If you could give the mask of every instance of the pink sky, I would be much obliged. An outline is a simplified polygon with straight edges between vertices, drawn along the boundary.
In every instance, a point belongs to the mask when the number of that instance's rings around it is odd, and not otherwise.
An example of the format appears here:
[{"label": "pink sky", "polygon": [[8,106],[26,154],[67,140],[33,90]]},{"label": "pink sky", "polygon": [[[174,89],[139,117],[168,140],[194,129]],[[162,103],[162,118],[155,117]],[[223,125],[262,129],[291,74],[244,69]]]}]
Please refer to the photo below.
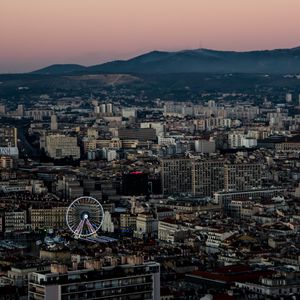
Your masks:
[{"label": "pink sky", "polygon": [[0,0],[0,73],[5,72],[28,71],[54,63],[76,63],[88,65],[121,58],[128,58],[141,53],[153,50],[176,50],[197,48],[201,47],[213,49],[228,50],[246,50],[284,48],[300,46],[300,0],[118,0]]}]

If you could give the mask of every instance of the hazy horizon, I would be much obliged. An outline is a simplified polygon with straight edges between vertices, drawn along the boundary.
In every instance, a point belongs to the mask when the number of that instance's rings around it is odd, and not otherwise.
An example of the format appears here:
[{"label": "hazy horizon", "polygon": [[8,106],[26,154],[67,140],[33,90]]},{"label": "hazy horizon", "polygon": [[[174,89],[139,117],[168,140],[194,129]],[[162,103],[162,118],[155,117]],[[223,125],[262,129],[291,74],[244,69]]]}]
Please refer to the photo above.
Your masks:
[{"label": "hazy horizon", "polygon": [[130,0],[125,1],[115,0],[104,2],[97,0],[46,0],[42,1],[36,0],[19,1],[15,0],[2,0],[0,6],[0,39],[1,43],[0,54],[0,73],[29,72],[53,64],[67,64],[72,63],[84,65],[91,65],[119,59],[127,59],[154,50],[173,51],[202,48],[221,50],[245,51],[300,47],[299,29],[300,21],[298,14],[300,7],[300,0],[273,0],[272,4],[258,0],[189,0],[185,1],[179,0],[154,0],[150,1]]}]

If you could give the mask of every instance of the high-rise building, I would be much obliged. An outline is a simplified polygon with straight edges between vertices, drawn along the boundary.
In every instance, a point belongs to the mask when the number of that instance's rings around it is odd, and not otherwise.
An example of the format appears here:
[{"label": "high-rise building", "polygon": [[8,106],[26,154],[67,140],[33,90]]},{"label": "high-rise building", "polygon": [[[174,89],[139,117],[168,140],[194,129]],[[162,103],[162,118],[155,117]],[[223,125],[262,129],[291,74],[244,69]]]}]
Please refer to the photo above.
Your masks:
[{"label": "high-rise building", "polygon": [[219,204],[223,207],[224,211],[227,211],[232,200],[247,199],[258,200],[262,198],[272,198],[272,197],[284,194],[285,190],[286,189],[280,188],[267,188],[265,189],[252,189],[241,191],[222,191],[214,193],[214,203],[218,203]]},{"label": "high-rise building", "polygon": [[182,117],[187,116],[193,116],[195,113],[195,107],[193,103],[185,102],[175,102],[169,101],[164,103],[164,111],[163,113],[165,117],[170,116]]},{"label": "high-rise building", "polygon": [[17,142],[17,128],[11,127],[0,127],[0,155],[18,157],[19,151],[18,153]]},{"label": "high-rise building", "polygon": [[242,143],[243,139],[245,136],[244,132],[232,132],[228,134],[228,141],[229,147],[234,149],[235,148],[240,148],[242,147]]},{"label": "high-rise building", "polygon": [[287,93],[286,96],[286,102],[288,103],[292,102],[292,98],[293,98],[291,93]]},{"label": "high-rise building", "polygon": [[181,103],[171,102],[165,102],[164,107],[164,116],[178,116],[182,114],[182,107]]},{"label": "high-rise building", "polygon": [[68,271],[66,267],[62,266],[60,267],[52,266],[50,271],[34,272],[29,274],[29,294],[28,299],[33,300],[43,299],[48,300],[88,299],[125,299],[140,300],[138,299],[160,300],[160,265],[155,262],[146,262],[148,263],[118,265],[118,266],[101,267],[97,269],[87,269]]},{"label": "high-rise building", "polygon": [[171,194],[190,193],[196,196],[211,196],[216,192],[225,190],[226,191],[238,191],[261,187],[262,181],[262,170],[261,165],[250,163],[242,163],[226,164],[226,162],[219,160],[203,159],[199,160],[190,158],[165,158],[161,160],[161,170],[163,193],[166,194]]},{"label": "high-rise building", "polygon": [[195,143],[195,152],[204,153],[214,153],[216,150],[216,146],[215,141],[200,140],[196,140]]},{"label": "high-rise building", "polygon": [[137,112],[136,113],[136,108],[128,107],[130,108],[125,107],[123,108],[122,109],[122,117],[125,118],[136,118]]},{"label": "high-rise building", "polygon": [[57,159],[65,158],[66,157],[71,156],[75,159],[79,159],[80,157],[80,149],[77,145],[77,138],[63,135],[55,134],[57,135],[50,135],[46,136],[46,147],[45,149],[47,154],[51,157]]},{"label": "high-rise building", "polygon": [[159,122],[142,122],[140,125],[141,128],[151,128],[155,129],[157,137],[158,136],[163,136],[165,129],[165,125],[163,123]]},{"label": "high-rise building", "polygon": [[191,174],[192,166],[192,160],[187,158],[167,158],[165,159],[161,159],[161,167],[162,183],[163,193],[166,194],[192,193],[192,178]]},{"label": "high-rise building", "polygon": [[128,174],[123,174],[122,179],[122,194],[124,195],[128,195],[132,196],[133,195],[138,196],[143,195],[147,195],[149,191],[148,180],[148,174],[139,172],[132,172]]},{"label": "high-rise building", "polygon": [[115,229],[114,222],[113,224],[111,213],[109,211],[105,211],[104,214],[103,219],[103,223],[101,229],[104,232],[108,232],[113,233],[114,231],[114,227]]},{"label": "high-rise building", "polygon": [[18,116],[23,116],[24,114],[24,105],[20,104],[17,106],[17,111],[16,112]]},{"label": "high-rise building", "polygon": [[5,115],[6,113],[6,105],[4,104],[0,104],[0,115]]},{"label": "high-rise building", "polygon": [[100,112],[100,105],[99,107],[98,105],[94,107],[94,113],[99,114]]},{"label": "high-rise building", "polygon": [[113,104],[112,103],[108,103],[107,105],[106,103],[106,111],[108,114],[112,114],[113,112]]},{"label": "high-rise building", "polygon": [[262,168],[260,164],[248,163],[238,163],[236,164],[226,164],[224,168],[224,187],[225,191],[238,191],[261,187],[262,181]]},{"label": "high-rise building", "polygon": [[135,230],[136,230],[136,225],[137,215],[126,213],[124,213],[120,215],[120,225],[121,231],[131,232]]},{"label": "high-rise building", "polygon": [[51,114],[51,124],[50,126],[53,131],[58,129],[58,126],[57,117],[54,113],[52,116]]},{"label": "high-rise building", "polygon": [[52,116],[53,111],[49,109],[33,109],[31,110],[27,110],[25,114],[27,116],[31,118],[36,121],[43,121],[44,118],[48,118]]},{"label": "high-rise building", "polygon": [[192,162],[192,191],[194,195],[199,196],[212,196],[214,192],[220,191],[224,189],[224,162],[216,160],[208,160],[210,161],[202,160],[197,160]]},{"label": "high-rise building", "polygon": [[0,156],[0,169],[12,169],[14,165],[14,161],[12,157],[8,156]]},{"label": "high-rise building", "polygon": [[138,214],[136,222],[136,229],[135,236],[140,237],[138,238],[147,237],[155,237],[157,236],[158,226],[158,220],[153,217],[152,213],[149,213],[146,212]]},{"label": "high-rise building", "polygon": [[208,106],[209,108],[213,108],[216,107],[216,104],[214,100],[209,100],[208,102]]},{"label": "high-rise building", "polygon": [[119,138],[122,140],[127,140],[125,139],[133,140],[135,139],[141,141],[155,141],[157,137],[156,138],[156,133],[155,129],[151,128],[120,128],[118,132]]},{"label": "high-rise building", "polygon": [[100,105],[100,112],[104,114],[106,113],[106,104],[104,103]]},{"label": "high-rise building", "polygon": [[94,107],[94,113],[99,114],[101,114],[103,116],[112,116],[113,114],[113,104],[111,103],[103,103],[101,104],[95,104]]},{"label": "high-rise building", "polygon": [[11,127],[0,127],[0,147],[17,147],[17,128]]},{"label": "high-rise building", "polygon": [[97,139],[99,136],[99,132],[97,128],[88,128],[87,133],[87,137],[90,138]]},{"label": "high-rise building", "polygon": [[7,211],[5,212],[4,223],[5,232],[9,232],[21,230],[25,230],[26,228],[27,220],[26,215],[26,211],[18,210],[20,211]]}]

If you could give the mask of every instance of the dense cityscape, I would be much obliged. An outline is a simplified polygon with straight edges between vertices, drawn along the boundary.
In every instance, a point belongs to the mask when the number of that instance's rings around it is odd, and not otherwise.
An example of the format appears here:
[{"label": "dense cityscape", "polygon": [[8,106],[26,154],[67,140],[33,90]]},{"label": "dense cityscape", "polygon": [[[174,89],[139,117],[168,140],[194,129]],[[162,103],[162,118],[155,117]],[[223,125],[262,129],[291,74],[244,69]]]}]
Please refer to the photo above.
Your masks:
[{"label": "dense cityscape", "polygon": [[300,193],[299,177],[300,133],[300,96],[294,92],[278,95],[278,102],[272,102],[266,97],[232,93],[199,95],[209,100],[183,102],[154,99],[146,103],[131,96],[112,101],[108,92],[105,96],[61,96],[57,94],[32,95],[33,101],[25,101],[14,106],[3,99],[0,108],[1,226],[0,254],[1,258],[0,299],[273,299],[296,299],[300,291],[299,257],[300,253],[299,225]]},{"label": "dense cityscape", "polygon": [[300,300],[300,76],[300,0],[121,0],[0,0],[0,300]]}]

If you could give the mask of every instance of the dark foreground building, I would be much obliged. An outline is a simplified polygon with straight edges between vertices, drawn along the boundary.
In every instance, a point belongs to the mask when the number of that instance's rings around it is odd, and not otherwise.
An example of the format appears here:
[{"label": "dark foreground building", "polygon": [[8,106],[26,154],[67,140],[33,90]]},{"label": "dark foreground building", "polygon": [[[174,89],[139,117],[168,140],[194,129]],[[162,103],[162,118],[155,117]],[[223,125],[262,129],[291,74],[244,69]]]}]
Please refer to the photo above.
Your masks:
[{"label": "dark foreground building", "polygon": [[98,270],[87,269],[71,271],[63,270],[59,272],[50,271],[44,272],[35,272],[30,274],[29,279],[29,300],[57,300],[86,299],[93,299],[128,300],[132,299],[139,300],[160,300],[160,264],[152,262],[135,265],[121,265],[114,267],[104,267]]}]

